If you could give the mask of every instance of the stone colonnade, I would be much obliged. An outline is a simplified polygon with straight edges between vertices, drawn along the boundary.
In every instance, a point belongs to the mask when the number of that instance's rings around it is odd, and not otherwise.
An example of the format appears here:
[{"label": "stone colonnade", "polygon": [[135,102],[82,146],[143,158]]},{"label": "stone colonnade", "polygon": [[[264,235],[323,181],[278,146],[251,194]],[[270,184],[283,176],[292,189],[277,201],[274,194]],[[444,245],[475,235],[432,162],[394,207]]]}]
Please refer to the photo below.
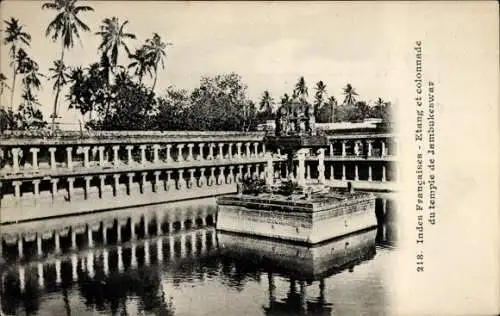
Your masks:
[{"label": "stone colonnade", "polygon": [[[98,272],[107,276],[112,272],[123,273],[129,269],[133,269],[143,265],[148,266],[154,263],[184,259],[188,257],[198,257],[207,255],[218,247],[216,235],[214,227],[192,230],[187,230],[177,233],[125,244],[112,247],[97,248],[83,252],[72,252],[65,255],[35,261],[25,264],[19,264],[9,271],[2,273],[1,285],[4,286],[5,278],[8,274],[17,274],[12,276],[18,280],[18,287],[21,292],[25,292],[27,287],[37,284],[39,289],[43,289],[47,283],[54,283],[58,284],[76,282],[84,275],[88,278],[94,278]],[[37,278],[37,282],[29,282],[32,277]],[[72,273],[62,273],[63,269]]]}]

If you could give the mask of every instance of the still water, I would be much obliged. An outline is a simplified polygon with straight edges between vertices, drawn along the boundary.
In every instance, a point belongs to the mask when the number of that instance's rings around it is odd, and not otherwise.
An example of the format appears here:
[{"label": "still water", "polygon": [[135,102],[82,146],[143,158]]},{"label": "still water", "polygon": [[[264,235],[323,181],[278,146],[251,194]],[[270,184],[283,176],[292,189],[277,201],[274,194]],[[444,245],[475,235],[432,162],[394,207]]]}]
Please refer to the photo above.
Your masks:
[{"label": "still water", "polygon": [[[114,242],[104,243],[97,238],[91,247],[80,244],[77,251],[63,248],[62,254],[47,254],[42,258],[35,258],[22,261],[12,260],[2,267],[1,310],[3,315],[383,315],[387,313],[388,298],[386,276],[389,272],[395,226],[387,224],[330,241],[311,248],[305,246],[217,232],[209,221],[205,225],[200,224],[159,234],[152,233],[145,237],[119,243]],[[205,199],[177,205],[173,204],[155,208],[154,212],[186,214],[186,209],[205,208],[214,211],[215,199]],[[105,216],[120,216],[118,211]],[[52,221],[46,221],[45,226],[50,227]],[[74,218],[75,222],[88,219]]]}]

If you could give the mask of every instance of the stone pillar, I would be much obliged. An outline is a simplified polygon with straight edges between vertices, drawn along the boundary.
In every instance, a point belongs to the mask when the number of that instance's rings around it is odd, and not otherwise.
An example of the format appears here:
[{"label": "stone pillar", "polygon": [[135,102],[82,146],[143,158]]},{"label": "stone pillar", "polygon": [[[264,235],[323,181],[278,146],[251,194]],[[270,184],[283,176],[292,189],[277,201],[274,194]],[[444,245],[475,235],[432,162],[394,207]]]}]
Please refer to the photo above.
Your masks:
[{"label": "stone pillar", "polygon": [[193,155],[193,150],[194,144],[192,143],[190,143],[186,146],[188,146],[188,155],[186,159],[186,161],[190,161],[194,160]]},{"label": "stone pillar", "polygon": [[146,191],[146,183],[147,172],[142,172],[141,175],[141,192],[143,195]]},{"label": "stone pillar", "polygon": [[117,239],[117,243],[121,243],[122,239],[122,228],[119,221],[117,223],[117,233],[116,231]]},{"label": "stone pillar", "polygon": [[334,170],[334,166],[332,164],[330,167],[330,180],[334,180],[335,178]]},{"label": "stone pillar", "polygon": [[144,262],[147,267],[150,263],[150,249],[149,240],[145,240],[144,243]]},{"label": "stone pillar", "polygon": [[215,144],[211,143],[207,146],[209,146],[209,153],[207,158],[208,160],[212,160],[214,159],[213,152],[213,146],[214,148]]},{"label": "stone pillar", "polygon": [[48,148],[50,155],[50,162],[51,170],[55,170],[57,166],[56,165],[55,155],[56,147],[50,147]]},{"label": "stone pillar", "polygon": [[20,200],[21,198],[21,185],[22,183],[23,182],[15,180],[17,181],[12,181],[12,183],[14,187],[14,195],[16,200]]},{"label": "stone pillar", "polygon": [[251,144],[252,143],[249,142],[245,143],[246,149],[246,157],[247,159],[251,157],[251,155],[250,148]]},{"label": "stone pillar", "polygon": [[272,185],[274,182],[274,167],[273,158],[271,153],[269,153],[268,155],[267,153],[267,158],[266,177],[266,184],[268,185]]},{"label": "stone pillar", "polygon": [[155,144],[152,146],[153,150],[153,162],[154,164],[158,164],[159,162],[159,152],[160,146],[159,144]]},{"label": "stone pillar", "polygon": [[185,258],[186,254],[186,245],[185,234],[183,231],[180,236],[180,252],[181,252],[180,256],[181,258]]},{"label": "stone pillar", "polygon": [[122,247],[120,246],[117,247],[118,263],[118,270],[119,272],[123,272],[124,268],[122,254]]},{"label": "stone pillar", "polygon": [[56,253],[60,253],[61,252],[60,245],[60,238],[59,233],[58,231],[54,231],[54,237],[55,251]]},{"label": "stone pillar", "polygon": [[347,156],[346,149],[346,145],[347,141],[346,140],[342,140],[341,142],[342,148],[342,157],[346,157]]},{"label": "stone pillar", "polygon": [[134,146],[132,145],[126,145],[125,148],[127,151],[127,163],[129,166],[133,164],[132,150]]},{"label": "stone pillar", "polygon": [[113,174],[114,182],[114,196],[118,196],[119,195],[120,187],[119,178],[120,180],[120,174]]},{"label": "stone pillar", "polygon": [[217,178],[217,184],[220,185],[225,183],[225,178],[224,174],[225,168],[224,166],[219,166],[219,176]]},{"label": "stone pillar", "polygon": [[74,251],[75,250],[77,249],[76,236],[76,232],[74,228],[71,228],[71,247]]},{"label": "stone pillar", "polygon": [[118,145],[114,145],[113,147],[112,145],[113,155],[113,164],[115,167],[119,165],[120,164],[119,155],[119,150],[120,146]]},{"label": "stone pillar", "polygon": [[58,178],[54,178],[50,179],[50,180],[52,184],[52,196],[54,199],[57,195],[57,184],[59,180]]},{"label": "stone pillar", "polygon": [[136,245],[134,242],[131,246],[131,267],[134,267],[134,269],[137,265],[137,260],[136,249]]},{"label": "stone pillar", "polygon": [[325,167],[324,163],[325,153],[325,149],[323,148],[321,148],[317,151],[318,155],[318,181],[323,184],[325,181]]},{"label": "stone pillar", "polygon": [[342,180],[346,180],[346,169],[345,164],[342,164]]},{"label": "stone pillar", "polygon": [[355,168],[354,171],[355,173],[354,180],[357,181],[359,180],[358,165],[356,163],[354,167]]},{"label": "stone pillar", "polygon": [[73,199],[74,193],[74,185],[75,177],[69,177],[67,178],[68,186],[68,199],[71,201]]},{"label": "stone pillar", "polygon": [[18,237],[18,256],[19,258],[23,258],[24,254],[23,245],[23,238],[20,234]]},{"label": "stone pillar", "polygon": [[103,222],[102,225],[101,229],[103,241],[104,246],[105,245],[107,245],[107,227],[105,222]]},{"label": "stone pillar", "polygon": [[25,291],[25,268],[22,266],[21,265],[18,269],[19,275],[19,283],[20,291],[23,292]]},{"label": "stone pillar", "polygon": [[157,236],[161,236],[163,234],[162,227],[162,223],[163,223],[161,218],[158,215],[156,218],[156,230]]},{"label": "stone pillar", "polygon": [[179,176],[177,184],[177,187],[179,190],[185,188],[186,186],[186,182],[183,175],[184,169],[178,169]]},{"label": "stone pillar", "polygon": [[219,150],[219,152],[216,159],[223,159],[223,149],[224,143],[220,143],[218,144]]},{"label": "stone pillar", "polygon": [[92,278],[95,276],[94,267],[94,253],[92,252],[87,252],[87,257],[86,261],[87,265],[87,272],[90,278]]},{"label": "stone pillar", "polygon": [[89,163],[89,153],[90,147],[88,146],[81,146],[83,147],[79,147],[77,153],[79,152],[83,154],[83,167],[85,168],[89,168],[90,164]]},{"label": "stone pillar", "polygon": [[169,190],[170,190],[172,186],[175,186],[175,182],[171,179],[172,170],[167,170],[166,173],[167,177],[166,182],[166,189]]},{"label": "stone pillar", "polygon": [[254,157],[259,157],[259,154],[258,149],[259,143],[257,142],[255,142],[253,143],[254,147]]},{"label": "stone pillar", "polygon": [[36,237],[37,249],[37,253],[38,257],[42,257],[43,255],[42,238],[41,234],[39,233],[37,233]]},{"label": "stone pillar", "polygon": [[76,254],[72,254],[71,259],[72,275],[72,279],[75,283],[77,281],[78,277],[77,271],[78,265],[78,258]]},{"label": "stone pillar", "polygon": [[203,187],[207,182],[207,180],[205,176],[205,168],[200,168],[200,177],[198,181],[198,187]]},{"label": "stone pillar", "polygon": [[155,171],[153,172],[154,176],[154,185],[153,183],[154,192],[158,192],[159,190],[160,177],[161,171]]},{"label": "stone pillar", "polygon": [[160,239],[157,239],[157,258],[158,262],[162,262],[163,260],[163,242],[162,238],[158,238]]},{"label": "stone pillar", "polygon": [[144,215],[143,219],[143,223],[144,227],[143,228],[145,237],[148,237],[149,235],[149,219],[147,215]]},{"label": "stone pillar", "polygon": [[56,269],[56,284],[61,284],[61,261],[60,259],[56,259],[56,265],[55,263]]},{"label": "stone pillar", "polygon": [[241,183],[243,179],[243,167],[244,167],[243,165],[239,165],[238,168],[239,171],[238,172],[236,179],[238,183]]},{"label": "stone pillar", "polygon": [[73,148],[72,147],[68,147],[66,148],[67,154],[67,168],[71,170],[73,169],[72,152]]},{"label": "stone pillar", "polygon": [[368,167],[368,181],[372,181],[372,168],[370,164]]},{"label": "stone pillar", "polygon": [[208,184],[209,186],[213,185],[216,181],[215,174],[215,167],[211,167],[210,170],[211,170],[211,174],[208,180]]},{"label": "stone pillar", "polygon": [[43,288],[44,286],[44,278],[43,263],[39,262],[37,265],[38,283],[40,288]]},{"label": "stone pillar", "polygon": [[236,142],[237,152],[236,157],[239,158],[241,158],[241,150],[242,144],[243,143],[239,142],[237,144]]},{"label": "stone pillar", "polygon": [[309,180],[311,179],[310,165],[308,163],[306,166],[306,179]]},{"label": "stone pillar", "polygon": [[245,175],[245,178],[251,178],[251,166],[252,165],[248,164],[245,166],[247,167],[247,171]]},{"label": "stone pillar", "polygon": [[298,185],[302,186],[305,185],[305,159],[306,155],[309,151],[309,149],[304,148],[297,151],[298,162],[297,175],[297,179]]},{"label": "stone pillar", "polygon": [[360,154],[360,143],[359,141],[355,141],[354,144],[354,152],[355,156],[359,156]]},{"label": "stone pillar", "polygon": [[372,155],[372,146],[373,142],[372,140],[368,140],[366,141],[367,145],[367,157],[371,157]]},{"label": "stone pillar", "polygon": [[334,154],[333,143],[330,143],[329,146],[329,154],[330,156],[334,156]]},{"label": "stone pillar", "polygon": [[227,154],[228,159],[232,159],[233,158],[232,149],[233,145],[232,143],[228,143],[228,156]]},{"label": "stone pillar", "polygon": [[234,182],[235,182],[233,170],[234,169],[234,165],[230,165],[229,168],[229,173],[227,179],[227,183],[230,184]]},{"label": "stone pillar", "polygon": [[382,140],[381,143],[381,157],[385,157],[386,155],[386,150],[385,141]]},{"label": "stone pillar", "polygon": [[19,156],[22,151],[21,148],[12,148],[11,150],[13,161],[13,172],[15,173],[19,172],[20,167],[19,162]]},{"label": "stone pillar", "polygon": [[194,173],[196,169],[192,168],[188,170],[190,175],[189,174],[188,188],[191,188],[196,182],[196,180],[194,176]]},{"label": "stone pillar", "polygon": [[200,160],[200,161],[204,160],[203,153],[203,151],[204,143],[198,143],[199,151],[199,153],[196,160]]},{"label": "stone pillar", "polygon": [[265,156],[266,152],[266,150],[265,143],[262,143],[262,156]]},{"label": "stone pillar", "polygon": [[146,150],[145,152],[147,145],[142,144],[142,145],[139,146],[141,154],[141,159],[140,164],[144,166],[145,165],[147,161],[146,156]]},{"label": "stone pillar", "polygon": [[382,177],[381,181],[384,182],[386,182],[386,166],[384,165],[382,165]]},{"label": "stone pillar", "polygon": [[109,258],[108,251],[105,247],[103,250],[103,271],[105,276],[107,276],[109,273]]},{"label": "stone pillar", "polygon": [[132,195],[133,183],[133,181],[134,173],[127,173],[128,181],[128,187],[129,195]]},{"label": "stone pillar", "polygon": [[171,153],[170,153],[172,145],[171,144],[167,144],[166,147],[166,155],[165,162],[168,163],[171,161]]},{"label": "stone pillar", "polygon": [[99,181],[100,179],[99,186],[100,194],[100,198],[102,198],[104,197],[105,185],[105,181],[106,175],[99,175]]},{"label": "stone pillar", "polygon": [[305,281],[300,281],[299,286],[300,284],[300,296],[301,308],[303,311],[307,311],[307,300],[306,302],[307,294],[307,290],[306,286]]},{"label": "stone pillar", "polygon": [[84,177],[85,185],[85,198],[88,199],[90,194],[90,182],[93,176],[84,176],[83,179]]},{"label": "stone pillar", "polygon": [[88,247],[93,247],[93,237],[92,230],[90,225],[87,225],[87,233],[88,243]]},{"label": "stone pillar", "polygon": [[99,165],[100,167],[104,167],[105,166],[107,161],[105,161],[104,153],[105,147],[103,146],[98,146],[99,158]]},{"label": "stone pillar", "polygon": [[30,148],[30,151],[32,155],[32,167],[34,170],[38,170],[38,152],[41,150],[38,148]]},{"label": "stone pillar", "polygon": [[177,144],[178,152],[177,162],[181,162],[185,160],[184,159],[182,155],[182,150],[184,146],[184,144]]}]

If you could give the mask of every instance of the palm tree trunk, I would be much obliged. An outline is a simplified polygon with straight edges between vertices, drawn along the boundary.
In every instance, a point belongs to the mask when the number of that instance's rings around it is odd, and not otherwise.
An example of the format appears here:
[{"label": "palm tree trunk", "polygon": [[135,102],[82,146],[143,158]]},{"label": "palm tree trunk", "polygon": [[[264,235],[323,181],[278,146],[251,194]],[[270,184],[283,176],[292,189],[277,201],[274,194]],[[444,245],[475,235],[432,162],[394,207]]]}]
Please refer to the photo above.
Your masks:
[{"label": "palm tree trunk", "polygon": [[155,76],[152,88],[153,93],[157,82],[157,74],[158,64],[158,60],[155,64],[155,69],[154,67],[155,72]]},{"label": "palm tree trunk", "polygon": [[13,105],[15,89],[15,85],[17,72],[15,60],[15,55],[16,49],[14,45],[13,50],[14,54],[13,55],[13,76],[11,94],[10,111],[13,111]]},{"label": "palm tree trunk", "polygon": [[[55,131],[55,122],[57,115],[57,108],[59,97],[61,87],[59,84],[57,87],[56,95],[55,99],[53,112],[52,119],[52,133],[56,132]],[[61,64],[63,64],[64,56],[64,41],[62,41],[61,59]]]}]

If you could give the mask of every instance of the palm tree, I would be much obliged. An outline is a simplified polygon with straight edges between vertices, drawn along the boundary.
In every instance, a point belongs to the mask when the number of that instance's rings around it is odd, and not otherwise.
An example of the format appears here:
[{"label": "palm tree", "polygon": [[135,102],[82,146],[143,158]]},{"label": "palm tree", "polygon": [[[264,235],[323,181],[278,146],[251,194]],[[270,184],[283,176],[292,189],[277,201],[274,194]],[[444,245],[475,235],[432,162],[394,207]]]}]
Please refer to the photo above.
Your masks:
[{"label": "palm tree", "polygon": [[286,93],[285,93],[281,100],[281,104],[283,105],[287,104],[290,100],[290,98],[288,94]]},{"label": "palm tree", "polygon": [[128,66],[128,68],[134,68],[134,74],[139,77],[139,82],[142,83],[143,76],[147,74],[152,75],[152,70],[154,66],[149,55],[148,56],[146,48],[147,47],[143,46],[138,49],[136,49],[135,53],[130,55],[129,57],[132,61]]},{"label": "palm tree", "polygon": [[13,70],[12,86],[11,91],[11,95],[10,110],[12,111],[13,108],[14,98],[16,79],[17,72],[16,59],[20,46],[23,45],[30,46],[31,37],[29,34],[23,31],[23,25],[21,25],[17,19],[11,17],[10,20],[3,20],[7,27],[4,31],[6,35],[4,39],[4,45],[10,45],[9,53],[11,60],[11,66]]},{"label": "palm tree", "polygon": [[314,112],[315,114],[318,113],[319,108],[322,106],[324,95],[326,92],[326,85],[322,82],[324,81],[320,81],[316,83],[315,90],[316,88],[314,107]]},{"label": "palm tree", "polygon": [[308,89],[306,85],[305,80],[303,76],[301,76],[296,84],[293,92],[294,98],[299,97],[302,102],[305,102],[308,95]]},{"label": "palm tree", "polygon": [[335,112],[337,105],[337,101],[335,97],[334,96],[330,96],[327,101],[327,102],[331,107],[331,123],[334,123],[335,121]]},{"label": "palm tree", "polygon": [[355,96],[359,95],[357,93],[350,83],[347,83],[346,87],[343,90],[343,94],[345,95],[344,104],[352,105],[356,103],[356,100],[354,96]]},{"label": "palm tree", "polygon": [[[53,67],[48,70],[54,74],[48,79],[53,80],[54,80],[53,90],[56,92],[54,109],[56,109],[59,101],[59,97],[61,88],[67,83],[67,72],[66,74],[67,69],[63,61],[61,60],[56,60]],[[52,118],[53,124],[54,126],[54,121],[55,117],[54,116]],[[53,115],[55,115],[56,115],[56,112],[54,111]]]},{"label": "palm tree", "polygon": [[10,88],[6,82],[7,82],[7,77],[2,73],[0,73],[0,96],[3,95],[3,92],[5,88],[10,90]]},{"label": "palm tree", "polygon": [[[78,15],[80,12],[95,11],[91,6],[76,6],[77,0],[53,0],[53,1],[42,4],[42,9],[49,9],[57,11],[57,15],[49,24],[46,30],[46,37],[51,36],[54,42],[61,38],[61,52],[60,63],[64,66],[64,53],[66,48],[70,48],[74,46],[74,41],[75,37],[80,40],[80,30],[86,31],[90,31],[89,27],[79,19]],[[54,103],[54,109],[52,115],[52,129],[54,132],[55,126],[55,121],[57,114],[58,97],[60,92],[61,86],[56,86],[56,97]]]},{"label": "palm tree", "polygon": [[157,82],[158,66],[161,64],[163,70],[165,66],[164,63],[164,58],[167,56],[165,51],[166,47],[172,45],[172,43],[166,43],[162,41],[160,36],[155,32],[152,39],[148,39],[145,46],[147,53],[150,57],[153,64],[153,68],[155,73],[152,89],[153,91],[155,87]]},{"label": "palm tree", "polygon": [[37,90],[41,90],[41,82],[40,78],[45,76],[39,72],[39,65],[35,61],[28,57],[28,58],[24,63],[24,68],[19,70],[19,73],[24,75],[22,82],[25,87],[25,89],[31,92],[33,88]]},{"label": "palm tree", "polygon": [[263,94],[261,100],[259,104],[259,110],[262,112],[264,112],[270,115],[273,111],[273,105],[274,101],[270,94],[268,90],[265,90]]},{"label": "palm tree", "polygon": [[95,33],[96,35],[100,35],[102,37],[102,41],[98,49],[104,53],[108,58],[112,74],[115,74],[118,63],[119,50],[122,46],[127,53],[128,57],[130,55],[130,51],[126,43],[125,44],[125,39],[135,39],[136,37],[134,34],[128,33],[124,31],[125,26],[128,24],[128,20],[120,24],[119,20],[117,17],[110,18],[105,18],[102,22],[101,31]]}]

